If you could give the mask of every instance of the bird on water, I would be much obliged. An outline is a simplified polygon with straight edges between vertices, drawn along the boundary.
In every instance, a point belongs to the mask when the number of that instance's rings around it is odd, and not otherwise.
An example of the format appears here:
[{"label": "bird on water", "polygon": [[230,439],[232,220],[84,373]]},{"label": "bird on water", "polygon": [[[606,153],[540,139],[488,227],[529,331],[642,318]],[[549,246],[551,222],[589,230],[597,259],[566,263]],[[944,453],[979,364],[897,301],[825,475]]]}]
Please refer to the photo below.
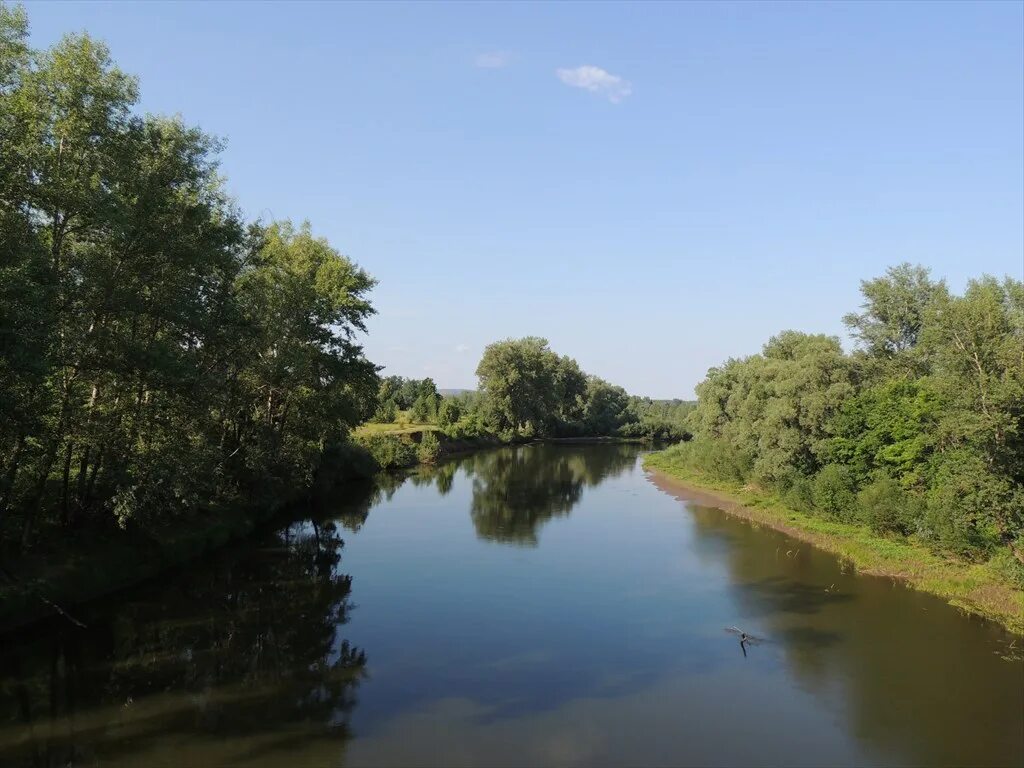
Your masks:
[{"label": "bird on water", "polygon": [[735,626],[725,627],[725,631],[738,636],[740,640],[740,644],[744,657],[747,655],[746,650],[747,643],[755,645],[764,641],[762,638],[746,632]]}]

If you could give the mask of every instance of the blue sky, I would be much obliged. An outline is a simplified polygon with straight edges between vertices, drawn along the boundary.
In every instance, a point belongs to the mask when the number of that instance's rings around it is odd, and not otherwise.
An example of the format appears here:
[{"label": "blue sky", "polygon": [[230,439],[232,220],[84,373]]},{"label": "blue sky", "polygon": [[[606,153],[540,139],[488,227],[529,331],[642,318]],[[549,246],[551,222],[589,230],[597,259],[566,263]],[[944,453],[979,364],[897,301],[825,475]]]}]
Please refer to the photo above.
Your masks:
[{"label": "blue sky", "polygon": [[901,261],[922,262],[957,289],[982,272],[1024,278],[1024,3],[682,4],[583,4],[82,3],[27,3],[35,46],[48,46],[66,32],[84,29],[107,42],[120,67],[139,76],[144,111],[176,114],[227,140],[222,166],[229,187],[249,217],[303,219],[379,279],[366,350],[389,373],[434,378],[441,387],[474,387],[474,369],[485,344],[501,338],[540,334],[586,369],[641,395],[689,397],[709,365],[757,351],[770,334],[787,328],[843,335],[841,316],[859,305],[858,283]]}]

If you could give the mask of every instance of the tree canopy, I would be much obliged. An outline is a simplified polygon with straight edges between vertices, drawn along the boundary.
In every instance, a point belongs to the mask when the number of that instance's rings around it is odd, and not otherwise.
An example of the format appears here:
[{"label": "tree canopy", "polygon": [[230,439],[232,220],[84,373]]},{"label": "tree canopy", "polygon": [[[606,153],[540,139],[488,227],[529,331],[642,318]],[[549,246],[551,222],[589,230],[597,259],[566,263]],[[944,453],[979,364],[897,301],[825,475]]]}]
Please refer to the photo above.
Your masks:
[{"label": "tree canopy", "polygon": [[844,353],[837,338],[785,332],[769,340],[761,353],[712,368],[697,389],[699,401],[690,419],[696,441],[683,450],[695,464],[716,475],[777,487],[796,506],[830,516],[867,522],[878,530],[917,536],[938,548],[977,558],[1007,552],[1024,564],[1024,282],[985,276],[971,281],[962,295],[955,295],[923,268],[904,264],[890,269],[885,276],[862,282],[863,312],[845,317],[857,345],[851,354]]},{"label": "tree canopy", "polygon": [[139,116],[137,81],[115,66],[106,47],[84,34],[68,35],[48,51],[34,51],[28,45],[26,16],[21,8],[0,7],[0,540],[28,544],[45,529],[118,521],[123,526],[157,526],[167,520],[252,495],[256,486],[276,490],[310,481],[330,446],[339,442],[376,407],[377,374],[354,339],[373,310],[368,298],[374,280],[304,224],[244,222],[217,169],[220,142],[178,118]]}]

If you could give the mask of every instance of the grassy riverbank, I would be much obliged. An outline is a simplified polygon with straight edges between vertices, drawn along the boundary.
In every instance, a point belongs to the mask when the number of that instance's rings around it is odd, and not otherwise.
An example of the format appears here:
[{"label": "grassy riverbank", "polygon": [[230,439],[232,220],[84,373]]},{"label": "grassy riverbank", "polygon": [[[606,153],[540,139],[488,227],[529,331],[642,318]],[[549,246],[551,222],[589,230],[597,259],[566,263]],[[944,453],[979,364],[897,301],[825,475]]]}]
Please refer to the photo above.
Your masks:
[{"label": "grassy riverbank", "polygon": [[643,438],[610,436],[560,437],[503,437],[493,433],[456,437],[435,426],[411,425],[396,423],[364,425],[353,432],[354,441],[370,454],[381,470],[392,470],[405,469],[424,464],[432,464],[449,457],[489,448],[537,443],[588,444],[599,443],[615,443],[652,444],[651,440]]},{"label": "grassy riverbank", "polygon": [[671,485],[676,485],[685,492],[689,488],[712,498],[727,512],[775,529],[846,559],[863,573],[901,579],[916,588],[939,596],[958,608],[996,621],[1015,632],[1024,634],[1024,591],[1006,575],[1004,565],[998,558],[977,564],[945,557],[910,539],[881,536],[873,533],[867,526],[827,520],[803,513],[786,506],[777,495],[752,486],[725,482],[715,479],[685,463],[678,454],[662,451],[645,456],[644,466]]}]

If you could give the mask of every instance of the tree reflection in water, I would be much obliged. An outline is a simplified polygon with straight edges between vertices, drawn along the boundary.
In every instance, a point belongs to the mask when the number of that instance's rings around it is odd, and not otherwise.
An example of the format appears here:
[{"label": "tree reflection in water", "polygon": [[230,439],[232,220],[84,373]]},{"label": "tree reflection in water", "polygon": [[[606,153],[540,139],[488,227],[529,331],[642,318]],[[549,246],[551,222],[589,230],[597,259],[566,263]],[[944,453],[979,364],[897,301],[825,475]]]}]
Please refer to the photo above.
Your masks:
[{"label": "tree reflection in water", "polygon": [[[15,646],[0,648],[1,710],[5,725],[0,732],[0,765],[71,765],[116,762],[229,762],[280,758],[297,745],[326,740],[325,753],[341,757],[357,687],[366,665],[365,653],[339,637],[338,628],[347,621],[352,578],[338,572],[343,544],[336,523],[307,520],[230,549],[157,590],[150,586],[91,609],[86,631],[55,620]],[[366,506],[356,503],[341,510],[341,519],[355,526],[365,517]],[[179,745],[190,753],[173,755]]]},{"label": "tree reflection in water", "polygon": [[618,475],[634,465],[637,454],[635,446],[621,445],[592,446],[585,454],[578,447],[548,444],[504,449],[477,454],[466,458],[460,464],[473,479],[471,515],[477,534],[481,539],[522,546],[537,546],[539,527],[555,516],[567,515],[580,500],[585,487],[596,485],[606,478]]}]

